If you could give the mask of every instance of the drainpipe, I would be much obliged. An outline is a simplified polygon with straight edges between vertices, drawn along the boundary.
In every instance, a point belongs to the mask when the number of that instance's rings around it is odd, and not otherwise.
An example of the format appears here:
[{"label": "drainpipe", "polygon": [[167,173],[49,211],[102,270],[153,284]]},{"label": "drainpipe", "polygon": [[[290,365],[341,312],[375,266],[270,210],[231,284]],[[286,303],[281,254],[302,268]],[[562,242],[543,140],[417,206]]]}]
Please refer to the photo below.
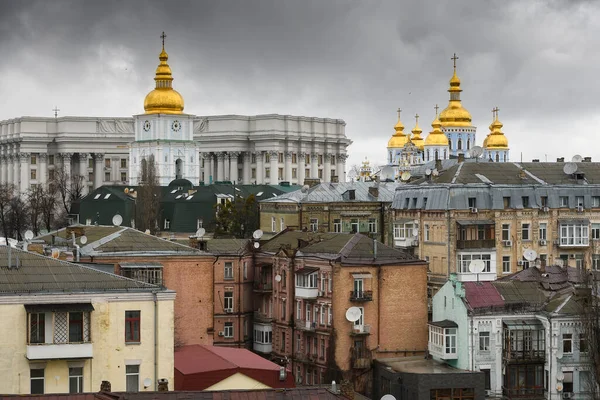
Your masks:
[{"label": "drainpipe", "polygon": [[[245,347],[245,341],[243,336],[242,325],[243,314],[242,307],[242,298],[241,294],[242,286],[244,283],[243,279],[242,266],[242,256],[239,256],[238,263],[238,311],[237,315],[238,323],[238,333],[239,337],[238,341],[239,341],[238,347]],[[245,320],[244,323],[245,325]]]},{"label": "drainpipe", "polygon": [[470,351],[471,355],[470,370],[474,371],[474,327],[473,318],[471,315],[470,320],[470,325],[471,333],[470,331],[471,340]]},{"label": "drainpipe", "polygon": [[452,245],[450,240],[451,236],[451,221],[450,210],[447,210],[447,263],[447,277],[449,277],[451,272],[451,247]]},{"label": "drainpipe", "polygon": [[377,339],[377,344],[376,349],[380,350],[379,349],[380,343],[381,320],[381,278],[381,265],[377,265],[378,278],[377,276],[378,283],[377,281],[378,286],[377,290],[378,316]]},{"label": "drainpipe", "polygon": [[157,391],[158,389],[158,305],[157,292],[153,290],[154,308],[154,386],[154,390]]}]

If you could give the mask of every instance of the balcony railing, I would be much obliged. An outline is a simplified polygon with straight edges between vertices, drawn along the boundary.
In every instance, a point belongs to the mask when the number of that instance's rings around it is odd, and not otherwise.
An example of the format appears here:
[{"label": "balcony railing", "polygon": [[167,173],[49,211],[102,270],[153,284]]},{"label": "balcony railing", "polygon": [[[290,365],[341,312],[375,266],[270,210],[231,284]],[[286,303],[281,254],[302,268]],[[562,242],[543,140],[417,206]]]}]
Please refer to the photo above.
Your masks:
[{"label": "balcony railing", "polygon": [[502,391],[504,396],[511,399],[520,398],[546,398],[546,393],[545,389],[541,387],[533,388],[509,388],[503,387]]},{"label": "balcony railing", "polygon": [[469,249],[490,248],[495,248],[496,244],[495,239],[482,239],[480,240],[457,240],[456,245],[456,249]]},{"label": "balcony railing", "polygon": [[372,291],[368,290],[370,291],[351,291],[350,294],[350,301],[362,302],[363,301],[372,301]]},{"label": "balcony railing", "polygon": [[316,322],[307,321],[303,320],[296,320],[295,323],[296,328],[299,329],[307,331],[315,331],[317,324]]},{"label": "balcony railing", "polygon": [[431,342],[428,342],[428,349],[431,355],[443,360],[450,360],[457,359],[457,355],[456,348],[448,349],[448,350],[442,345],[435,344]]},{"label": "balcony railing", "polygon": [[371,326],[369,325],[354,325],[352,328],[351,336],[352,335],[369,335],[370,333]]},{"label": "balcony railing", "polygon": [[273,317],[270,315],[263,313],[259,311],[254,311],[254,321],[257,322],[261,322],[268,323],[272,322]]},{"label": "balcony railing", "polygon": [[256,292],[260,292],[265,293],[272,292],[273,288],[272,282],[265,282],[255,281],[253,287],[254,291]]},{"label": "balcony railing", "polygon": [[356,369],[366,369],[371,366],[372,358],[372,353],[369,349],[361,347],[362,348],[355,348],[353,346],[350,350],[351,355],[352,367]]},{"label": "balcony railing", "polygon": [[315,300],[319,296],[319,292],[318,288],[311,288],[296,286],[295,289],[295,293],[296,297],[305,299],[310,300]]},{"label": "balcony railing", "polygon": [[505,348],[504,352],[503,357],[505,361],[510,363],[527,362],[544,362],[545,358],[545,350],[506,350]]}]

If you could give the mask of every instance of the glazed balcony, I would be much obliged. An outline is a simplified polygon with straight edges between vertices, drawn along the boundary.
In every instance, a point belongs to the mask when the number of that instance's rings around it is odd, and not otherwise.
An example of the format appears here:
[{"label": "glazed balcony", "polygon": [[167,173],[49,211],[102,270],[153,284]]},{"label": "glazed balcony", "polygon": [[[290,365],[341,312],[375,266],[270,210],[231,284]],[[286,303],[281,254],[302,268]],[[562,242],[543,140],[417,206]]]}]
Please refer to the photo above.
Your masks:
[{"label": "glazed balcony", "polygon": [[256,281],[255,281],[253,285],[253,291],[259,293],[271,293],[273,289],[273,285],[272,282]]},{"label": "glazed balcony", "polygon": [[494,239],[479,239],[475,240],[457,240],[456,245],[456,249],[484,249],[495,248],[496,244]]},{"label": "glazed balcony", "polygon": [[361,291],[351,291],[350,294],[350,301],[357,302],[373,301],[372,300],[373,296],[373,292],[369,290],[365,290]]}]

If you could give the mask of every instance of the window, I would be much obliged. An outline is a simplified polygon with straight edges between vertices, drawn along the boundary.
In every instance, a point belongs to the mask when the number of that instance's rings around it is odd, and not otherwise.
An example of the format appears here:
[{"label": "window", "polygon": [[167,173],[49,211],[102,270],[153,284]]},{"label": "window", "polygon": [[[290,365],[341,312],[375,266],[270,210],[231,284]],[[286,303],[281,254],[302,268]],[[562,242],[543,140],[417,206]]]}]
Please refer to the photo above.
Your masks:
[{"label": "window", "polygon": [[600,223],[593,223],[592,226],[592,239],[596,240],[600,240]]},{"label": "window", "polygon": [[254,341],[255,343],[266,344],[272,344],[272,331],[263,331],[255,329],[254,332]]},{"label": "window", "polygon": [[283,179],[284,171],[283,173],[283,168],[278,168],[278,177],[280,180]]},{"label": "window", "polygon": [[511,271],[511,269],[510,256],[503,256],[502,259],[502,272],[505,273],[510,273]]},{"label": "window", "polygon": [[562,373],[564,374],[563,384],[563,393],[572,393],[573,391],[573,372],[571,371],[566,371]]},{"label": "window", "polygon": [[[157,266],[137,268],[130,268],[123,266],[121,268],[121,275],[128,278],[152,284],[162,285],[162,266]],[[91,219],[90,224],[91,226]]]},{"label": "window", "polygon": [[297,168],[292,168],[292,178],[295,179],[297,178]]},{"label": "window", "polygon": [[576,196],[575,199],[575,203],[577,207],[583,207],[584,205],[584,197],[582,196]]},{"label": "window", "polygon": [[69,324],[69,343],[80,343],[84,342],[83,329],[83,312],[68,312]]},{"label": "window", "polygon": [[502,240],[505,241],[510,240],[511,235],[510,234],[510,224],[502,224]]},{"label": "window", "polygon": [[332,321],[332,311],[331,307],[328,307],[328,320],[327,324],[330,325],[331,325]]},{"label": "window", "polygon": [[282,287],[285,288],[286,288],[287,282],[287,270],[285,269],[283,269],[282,274],[282,281],[281,279]]},{"label": "window", "polygon": [[371,217],[368,221],[368,229],[369,233],[376,233],[377,231],[377,224],[376,219],[372,218]]},{"label": "window", "polygon": [[399,223],[395,223],[397,224],[394,224],[394,239],[403,239],[412,238],[413,236],[413,224],[411,223],[407,223],[403,224]]},{"label": "window", "polygon": [[529,196],[522,196],[522,202],[523,208],[528,208],[530,207],[529,200]]},{"label": "window", "polygon": [[323,360],[325,357],[326,350],[325,343],[325,339],[320,339],[320,356]]},{"label": "window", "polygon": [[350,224],[350,229],[351,233],[358,233],[360,230],[359,223],[358,219],[351,219]]},{"label": "window", "polygon": [[589,245],[589,226],[585,223],[564,223],[560,225],[560,246],[579,246],[583,245],[585,246]]},{"label": "window", "polygon": [[127,159],[122,159],[120,160],[121,168],[127,168]]},{"label": "window", "polygon": [[530,240],[531,240],[531,234],[530,230],[531,224],[529,223],[522,223],[521,230],[521,237],[523,241]]},{"label": "window", "polygon": [[600,196],[592,196],[592,207],[596,208],[599,207],[600,207]]},{"label": "window", "polygon": [[301,301],[297,301],[296,318],[296,319],[301,320],[302,318],[302,303]]},{"label": "window", "polygon": [[224,294],[224,302],[223,306],[225,312],[232,312],[233,310],[233,292],[231,291],[225,291]]},{"label": "window", "polygon": [[305,313],[305,321],[310,322],[311,318],[311,306],[310,304],[306,304]]},{"label": "window", "polygon": [[54,155],[48,155],[48,164],[50,165],[54,165]]},{"label": "window", "polygon": [[539,226],[539,239],[542,240],[547,240],[547,223],[540,223]]},{"label": "window", "polygon": [[137,343],[141,342],[140,333],[140,324],[141,320],[140,311],[125,311],[125,343]]},{"label": "window", "polygon": [[318,230],[318,219],[316,218],[311,218],[310,221],[310,231],[315,232],[319,231]]},{"label": "window", "polygon": [[37,178],[37,171],[34,169],[33,168],[30,172],[30,179],[32,180],[36,180]]},{"label": "window", "polygon": [[35,344],[36,343],[45,343],[45,313],[30,313],[30,338],[29,343]]},{"label": "window", "polygon": [[284,299],[282,299],[281,304],[282,309],[281,314],[281,318],[282,320],[286,320],[287,315],[286,300]]},{"label": "window", "polygon": [[559,199],[559,207],[568,207],[569,205],[568,196],[560,196]]},{"label": "window", "polygon": [[227,338],[233,338],[234,334],[233,329],[233,322],[225,322],[224,327],[224,337]]},{"label": "window", "polygon": [[126,182],[127,180],[127,174],[126,172],[122,172],[120,173],[121,181],[122,182]]},{"label": "window", "polygon": [[251,171],[251,177],[252,179],[256,179],[256,168],[252,168]]},{"label": "window", "polygon": [[511,206],[511,197],[503,197],[503,205],[504,209],[509,209]]},{"label": "window", "polygon": [[170,221],[169,219],[165,219],[164,222],[164,229],[166,230],[170,229]]},{"label": "window", "polygon": [[428,198],[427,197],[423,197],[423,200],[422,209],[426,209],[427,207],[427,202]]},{"label": "window", "polygon": [[44,368],[31,368],[30,371],[30,394],[44,394],[45,387],[44,376]]},{"label": "window", "polygon": [[285,351],[286,341],[286,334],[285,332],[281,332],[281,339],[280,348],[281,352],[283,352]]},{"label": "window", "polygon": [[341,233],[342,231],[342,226],[341,219],[334,219],[333,227],[335,233]]},{"label": "window", "polygon": [[233,279],[233,267],[232,262],[225,262],[224,265],[224,279],[229,280]]},{"label": "window", "polygon": [[477,207],[476,198],[474,197],[469,197],[468,200],[468,206],[471,210],[472,209]]},{"label": "window", "polygon": [[592,269],[598,271],[600,271],[600,255],[598,254],[592,254]]},{"label": "window", "polygon": [[317,288],[317,273],[315,272],[316,273],[306,274],[297,274],[295,275],[296,281],[296,287],[307,288]]},{"label": "window", "polygon": [[[91,168],[89,169],[93,168],[94,160],[93,158],[89,158],[88,161],[88,168]],[[135,157],[134,160],[135,162]]]},{"label": "window", "polygon": [[139,365],[126,365],[126,392],[139,392]]},{"label": "window", "polygon": [[489,369],[480,369],[480,371],[484,373],[484,389],[487,390],[491,390],[491,370]]},{"label": "window", "polygon": [[243,263],[243,278],[244,280],[248,279],[248,272],[247,263],[245,260]]},{"label": "window", "polygon": [[563,353],[568,354],[572,353],[573,347],[572,348],[573,341],[572,334],[563,334],[562,337],[563,347],[562,345]]},{"label": "window", "polygon": [[490,332],[479,332],[479,350],[482,351],[489,351],[490,349]]},{"label": "window", "polygon": [[457,329],[455,328],[446,328],[445,331],[445,350],[446,354],[449,354],[456,353],[456,341]]},{"label": "window", "polygon": [[83,367],[69,367],[69,393],[83,393]]},{"label": "window", "polygon": [[325,306],[323,305],[320,306],[319,321],[321,325],[325,325]]},{"label": "window", "polygon": [[111,159],[107,158],[105,160],[105,166],[106,168],[110,168],[111,166]]},{"label": "window", "polygon": [[270,168],[266,167],[268,168],[265,168],[265,178],[270,178]]},{"label": "window", "polygon": [[273,215],[271,218],[271,228],[272,232],[276,232],[276,219]]},{"label": "window", "polygon": [[355,298],[361,298],[363,297],[364,287],[364,280],[360,278],[356,279],[354,279],[353,289],[354,287],[353,296]]},{"label": "window", "polygon": [[430,228],[428,224],[425,224],[424,227],[424,241],[430,241]]},{"label": "window", "polygon": [[364,325],[365,318],[364,317],[364,307],[357,307],[360,311],[361,313],[359,319],[357,319],[354,323],[355,326],[360,326]]},{"label": "window", "polygon": [[48,177],[50,181],[54,180],[55,178],[55,170],[52,169],[48,171]]},{"label": "window", "polygon": [[469,253],[459,254],[458,259],[460,267],[460,273],[470,273],[469,268],[469,264],[474,260],[483,260],[485,267],[482,273],[491,272],[491,254]]},{"label": "window", "polygon": [[579,352],[582,353],[587,353],[588,349],[587,342],[585,337],[584,334],[580,333],[579,336]]},{"label": "window", "polygon": [[282,216],[280,219],[280,231],[283,231],[285,228],[285,224],[284,219]]},{"label": "window", "polygon": [[197,219],[197,229],[199,229],[203,227],[203,219]]}]

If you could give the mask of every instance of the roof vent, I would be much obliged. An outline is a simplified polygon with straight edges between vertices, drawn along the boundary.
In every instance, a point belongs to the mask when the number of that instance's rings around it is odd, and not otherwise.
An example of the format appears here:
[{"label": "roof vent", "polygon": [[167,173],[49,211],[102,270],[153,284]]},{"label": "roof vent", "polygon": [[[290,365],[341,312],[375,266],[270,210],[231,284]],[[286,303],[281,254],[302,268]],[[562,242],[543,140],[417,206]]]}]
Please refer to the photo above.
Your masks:
[{"label": "roof vent", "polygon": [[541,161],[538,159],[533,159],[532,162],[534,163],[538,163]]},{"label": "roof vent", "polygon": [[559,157],[561,158],[557,158],[557,162],[564,162],[564,157]]}]

